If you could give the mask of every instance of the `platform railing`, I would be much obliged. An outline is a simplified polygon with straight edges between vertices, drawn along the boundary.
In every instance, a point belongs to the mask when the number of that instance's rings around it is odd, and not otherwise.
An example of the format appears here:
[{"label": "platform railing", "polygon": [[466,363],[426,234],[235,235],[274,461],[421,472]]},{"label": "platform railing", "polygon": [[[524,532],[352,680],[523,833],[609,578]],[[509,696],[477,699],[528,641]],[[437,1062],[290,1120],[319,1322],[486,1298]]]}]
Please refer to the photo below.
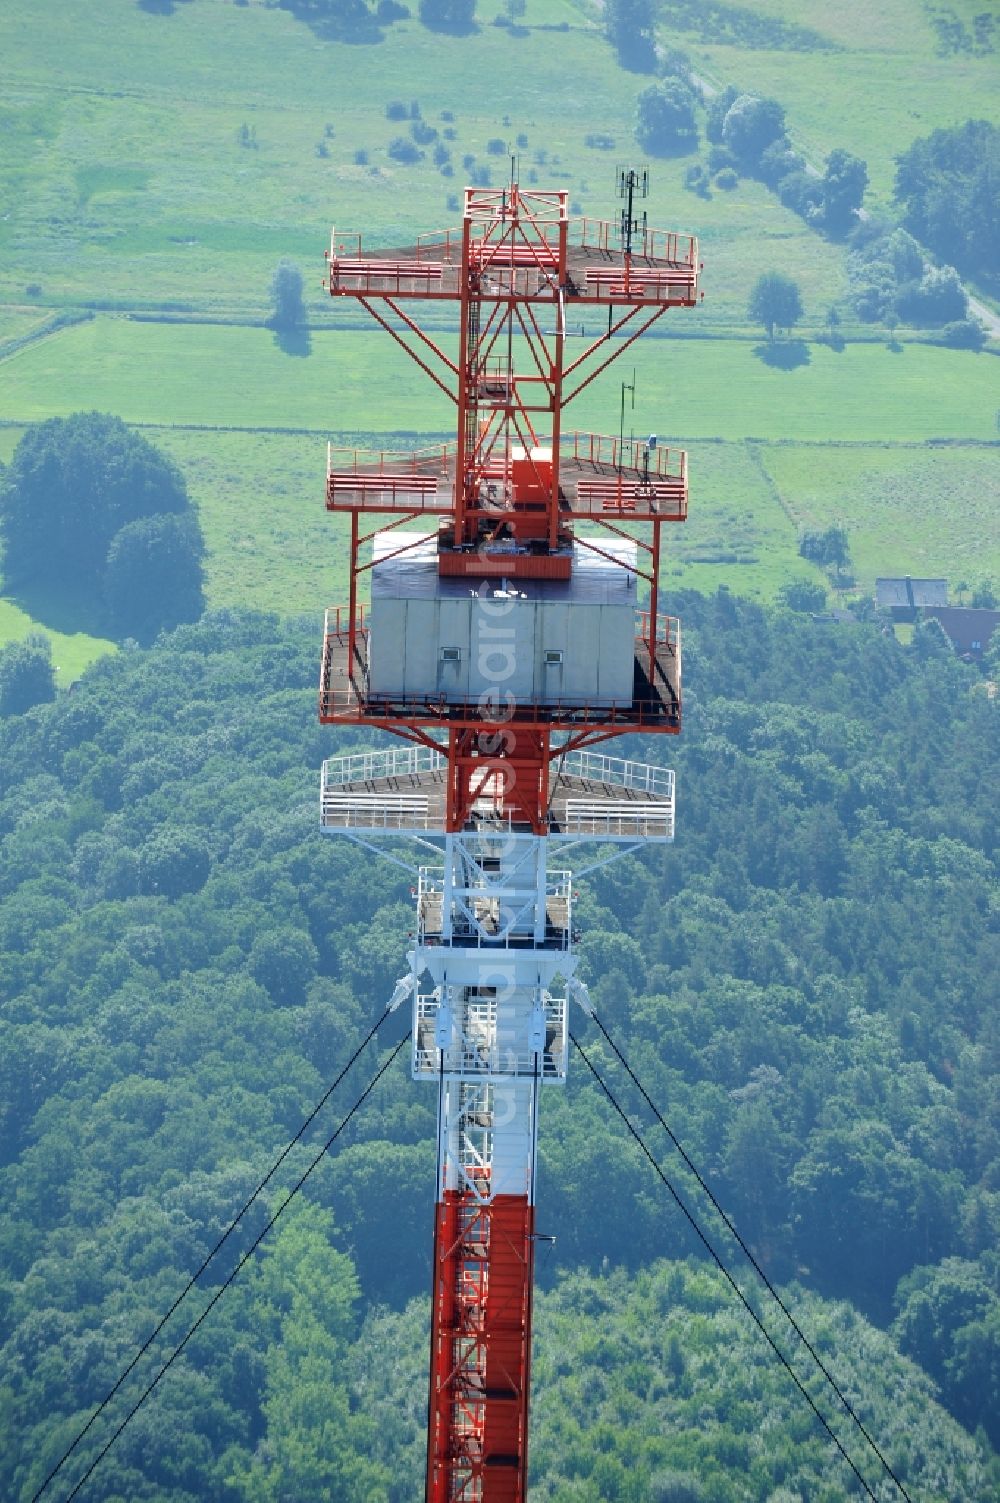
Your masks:
[{"label": "platform railing", "polygon": [[644,793],[665,799],[673,799],[675,778],[673,770],[584,750],[565,752],[556,765],[560,773]]},{"label": "platform railing", "polygon": [[422,467],[438,464],[445,471],[456,452],[457,444],[453,441],[417,449],[401,450],[369,450],[353,447],[328,445],[327,466],[327,477],[334,475],[393,475],[418,473]]},{"label": "platform railing", "polygon": [[[453,907],[449,915],[444,910],[446,887],[444,875],[439,868],[420,867],[418,876],[417,899],[418,941],[438,944],[450,921],[452,942],[464,949],[488,947],[492,950],[498,943],[516,948],[532,942],[533,912],[539,895],[532,889],[499,889],[486,883],[476,888],[448,887]],[[572,901],[571,871],[560,869],[548,872],[545,888],[546,927],[545,949],[572,949],[571,915]],[[489,932],[486,922],[491,915],[497,921],[496,933]]]},{"label": "platform railing", "polygon": [[566,836],[589,837],[605,839],[672,841],[674,837],[674,814],[672,802],[645,803],[595,802],[567,799],[560,834]]},{"label": "platform railing", "polygon": [[[676,653],[679,649],[680,639],[680,622],[678,618],[657,614],[655,640],[657,647]],[[648,610],[636,610],[636,638],[646,646],[650,646],[650,633],[651,614]]]},{"label": "platform railing", "polygon": [[537,1055],[526,1047],[514,1048],[496,1044],[496,1008],[466,1004],[467,1018],[462,1032],[457,1029],[448,1048],[439,1051],[435,1043],[435,1032],[441,1000],[433,993],[418,995],[412,1057],[413,1075],[424,1078],[437,1078],[441,1072],[464,1079],[484,1080],[538,1075],[544,1081],[564,1081],[566,1074],[567,1035],[567,998],[546,996],[543,1005],[546,1028],[546,1048]]},{"label": "platform railing", "polygon": [[633,473],[639,478],[666,478],[687,481],[687,451],[664,445],[651,446],[647,441],[632,438],[622,439],[617,436],[573,431],[561,435],[561,456],[583,463],[607,466],[617,471],[628,470],[630,480]]},{"label": "platform railing", "polygon": [[[351,611],[348,605],[329,606],[324,613],[324,632],[325,638],[346,636],[351,627]],[[356,608],[354,618],[355,631],[359,633],[366,631],[368,626],[368,610],[362,602]]]},{"label": "platform railing", "polygon": [[[647,227],[634,235],[632,252],[633,256],[665,261],[673,265],[679,265],[697,269],[699,253],[697,238],[686,234]],[[585,249],[594,250],[608,254],[623,254],[619,221],[580,216],[570,220],[569,231],[570,243]]]},{"label": "platform railing", "polygon": [[416,244],[416,257],[418,261],[442,259],[448,262],[461,260],[463,232],[460,226],[425,232],[418,234]]},{"label": "platform railing", "polygon": [[447,759],[444,754],[422,746],[413,746],[404,748],[357,753],[328,759],[322,764],[321,792],[334,791],[343,785],[438,772],[447,766]]}]

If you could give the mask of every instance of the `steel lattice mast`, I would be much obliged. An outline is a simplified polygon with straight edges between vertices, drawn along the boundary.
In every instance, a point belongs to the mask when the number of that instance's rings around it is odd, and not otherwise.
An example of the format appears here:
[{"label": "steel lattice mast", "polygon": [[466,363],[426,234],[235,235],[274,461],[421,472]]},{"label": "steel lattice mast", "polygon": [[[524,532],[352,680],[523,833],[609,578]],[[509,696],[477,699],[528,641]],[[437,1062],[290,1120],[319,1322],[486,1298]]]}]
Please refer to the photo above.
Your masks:
[{"label": "steel lattice mast", "polygon": [[[681,716],[680,626],[662,613],[658,580],[662,525],[687,515],[687,456],[656,444],[563,430],[567,404],[669,308],[696,303],[700,266],[693,238],[652,230],[632,219],[636,173],[622,174],[629,204],[619,223],[568,216],[566,192],[467,189],[461,230],[430,234],[401,250],[366,251],[359,237],[331,237],[327,285],[332,296],[355,298],[456,405],[456,440],[436,448],[395,454],[329,450],[326,506],[350,516],[350,602],[327,614],[320,691],[320,720],[384,729],[412,743],[404,749],[332,759],[323,766],[322,828],[376,848],[406,836],[433,852],[436,864],[417,868],[417,931],[392,1002],[413,1002],[413,1076],[438,1086],[438,1160],[426,1498],[429,1503],[523,1503],[526,1493],[536,1150],[540,1087],[566,1080],[568,999],[588,1000],[575,974],[570,873],[549,868],[552,851],[595,841],[611,848],[593,866],[645,841],[673,839],[673,774],[604,755],[588,748],[628,731],[677,733]],[[416,322],[413,302],[457,304],[458,347],[452,356]],[[607,308],[607,330],[578,342],[567,339],[568,313]],[[370,574],[370,607],[361,606],[359,581]],[[648,602],[638,608],[639,579],[647,583]]]}]

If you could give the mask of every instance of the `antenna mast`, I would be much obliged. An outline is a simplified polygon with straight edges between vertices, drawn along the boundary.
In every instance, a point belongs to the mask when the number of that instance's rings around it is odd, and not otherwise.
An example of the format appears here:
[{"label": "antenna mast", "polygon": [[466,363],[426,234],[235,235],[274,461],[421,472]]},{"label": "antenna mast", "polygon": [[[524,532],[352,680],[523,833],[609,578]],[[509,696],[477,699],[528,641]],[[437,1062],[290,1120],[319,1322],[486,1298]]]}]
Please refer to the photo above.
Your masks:
[{"label": "antenna mast", "polygon": [[[673,773],[591,750],[626,731],[678,733],[681,720],[680,624],[659,612],[660,530],[687,516],[687,455],[650,440],[641,465],[618,437],[565,430],[565,408],[666,310],[696,304],[700,269],[696,240],[635,221],[634,200],[647,192],[646,174],[624,173],[622,222],[569,218],[567,191],[521,190],[514,174],[502,189],[467,188],[461,227],[425,235],[402,249],[366,251],[359,236],[331,234],[327,284],[331,297],[354,299],[404,348],[454,405],[455,442],[398,453],[328,452],[327,508],[350,518],[350,599],[327,615],[320,688],[320,720],[389,731],[405,746],[330,759],[323,768],[321,828],[372,849],[410,837],[438,862],[414,868],[418,926],[392,1002],[413,1007],[413,1078],[436,1087],[439,1100],[426,1503],[525,1503],[538,1116],[541,1088],[566,1081],[569,999],[590,1005],[575,970],[571,875],[550,861],[595,841],[618,852],[673,838]],[[609,309],[609,327],[570,359],[565,347],[566,307]],[[444,301],[459,311],[458,347],[444,349],[417,323],[412,305]]]}]

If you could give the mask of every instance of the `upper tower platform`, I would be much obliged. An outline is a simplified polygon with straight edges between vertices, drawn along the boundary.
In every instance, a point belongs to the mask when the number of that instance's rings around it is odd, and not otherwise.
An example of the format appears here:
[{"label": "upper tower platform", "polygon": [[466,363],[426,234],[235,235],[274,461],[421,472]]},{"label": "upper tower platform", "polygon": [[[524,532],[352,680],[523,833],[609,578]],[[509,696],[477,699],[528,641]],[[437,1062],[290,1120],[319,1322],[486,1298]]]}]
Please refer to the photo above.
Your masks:
[{"label": "upper tower platform", "polygon": [[[619,222],[567,214],[567,192],[526,191],[510,185],[500,189],[466,189],[466,224],[472,225],[468,240],[468,264],[488,294],[528,301],[613,305],[621,303],[691,305],[698,301],[701,264],[696,236],[640,226],[628,252],[622,243]],[[326,285],[332,296],[387,296],[433,300],[460,298],[466,237],[464,225],[420,235],[413,246],[365,249],[360,234],[331,232]]]},{"label": "upper tower platform", "polygon": [[[645,440],[575,431],[563,422],[570,404],[667,310],[691,309],[700,298],[698,244],[689,234],[651,229],[633,214],[635,193],[645,193],[645,175],[622,172],[620,221],[569,216],[567,191],[467,188],[461,227],[419,237],[412,247],[368,251],[357,236],[332,234],[326,284],[332,297],[353,298],[409,354],[455,408],[454,442],[403,453],[328,450],[326,507],[350,517],[351,600],[328,618],[321,681],[322,720],[376,726],[436,748],[449,746],[444,828],[460,832],[485,790],[512,821],[541,835],[552,825],[549,766],[554,756],[633,729],[677,732],[681,714],[680,626],[659,608],[661,527],[686,519],[687,455],[652,435]],[[418,303],[452,301],[458,315],[450,335],[420,327]],[[359,580],[367,575],[371,585],[368,616],[360,604]]]}]

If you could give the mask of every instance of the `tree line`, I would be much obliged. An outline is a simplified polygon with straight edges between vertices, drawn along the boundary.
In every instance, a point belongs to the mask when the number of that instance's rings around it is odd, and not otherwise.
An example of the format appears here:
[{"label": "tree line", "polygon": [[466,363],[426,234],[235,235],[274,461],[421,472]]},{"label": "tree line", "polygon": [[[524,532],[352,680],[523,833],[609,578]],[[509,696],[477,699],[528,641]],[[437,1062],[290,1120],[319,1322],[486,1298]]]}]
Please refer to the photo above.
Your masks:
[{"label": "tree line", "polygon": [[[929,629],[905,649],[874,627],[839,627],[749,605],[724,592],[674,601],[685,623],[686,727],[674,747],[682,809],[675,847],[626,859],[582,882],[576,915],[584,970],[601,1014],[772,1278],[794,1283],[838,1365],[861,1359],[875,1420],[895,1435],[899,1393],[914,1396],[908,1486],[919,1503],[972,1503],[997,1497],[1000,1125],[996,1120],[1000,1033],[989,999],[997,961],[995,700]],[[316,766],[325,753],[373,744],[358,730],[333,736],[315,725],[315,624],[222,610],[91,668],[73,694],[0,720],[0,1457],[0,1494],[25,1501],[314,1103],[389,996],[414,919],[406,876],[316,832]],[[435,1102],[398,1069],[309,1182],[300,1215],[229,1294],[88,1485],[95,1500],[276,1500],[288,1475],[312,1499],[408,1499],[423,1433]],[[784,1487],[839,1503],[853,1494],[784,1406],[774,1432],[775,1471],[748,1470],[748,1437],[774,1412],[760,1357],[722,1373],[728,1338],[706,1348],[700,1251],[577,1061],[567,1091],[545,1093],[541,1138],[539,1226],[558,1240],[539,1262],[537,1485],[542,1498],[702,1499],[754,1503]],[[597,1045],[593,1056],[637,1114],[643,1109]],[[262,1209],[213,1278],[217,1283],[263,1224]],[[563,1316],[581,1332],[568,1367],[559,1356]],[[626,1393],[634,1418],[617,1442],[608,1428]],[[344,1086],[346,1107],[373,1070],[372,1052]],[[716,1416],[692,1450],[690,1417],[703,1406]],[[629,754],[661,759],[663,744],[636,739]],[[929,1401],[932,1380],[953,1418]]]}]

